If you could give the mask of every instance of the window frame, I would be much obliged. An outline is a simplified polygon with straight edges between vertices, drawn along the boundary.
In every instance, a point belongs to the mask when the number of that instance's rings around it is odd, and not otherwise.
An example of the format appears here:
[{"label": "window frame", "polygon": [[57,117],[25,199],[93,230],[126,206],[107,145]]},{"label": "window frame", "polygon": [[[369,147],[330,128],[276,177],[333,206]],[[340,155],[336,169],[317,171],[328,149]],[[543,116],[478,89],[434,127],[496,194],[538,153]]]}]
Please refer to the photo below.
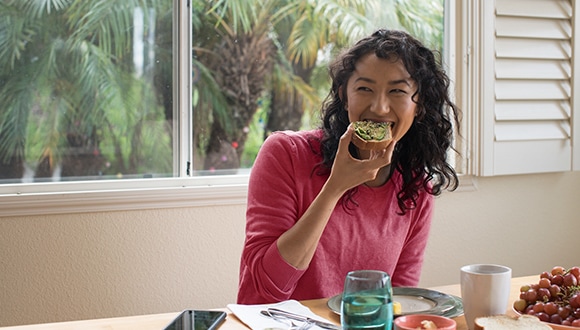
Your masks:
[{"label": "window frame", "polygon": [[[190,1],[174,0],[174,19],[178,20],[174,27],[174,34],[177,40],[174,44],[174,63],[177,63],[174,70],[174,98],[177,102],[175,117],[179,123],[176,127],[179,138],[175,142],[174,170],[180,177],[113,180],[36,183],[24,183],[0,185],[0,216],[26,216],[52,214],[121,211],[186,207],[230,205],[242,205],[246,204],[249,170],[242,174],[228,175],[191,176],[189,169],[192,159],[190,141],[192,141],[191,122],[191,75],[187,73],[192,64],[190,49],[192,44]],[[455,0],[445,0],[445,23],[447,45],[449,52],[445,55],[451,81],[456,82],[456,24],[457,13]],[[461,174],[459,191],[476,191],[476,177]]]}]

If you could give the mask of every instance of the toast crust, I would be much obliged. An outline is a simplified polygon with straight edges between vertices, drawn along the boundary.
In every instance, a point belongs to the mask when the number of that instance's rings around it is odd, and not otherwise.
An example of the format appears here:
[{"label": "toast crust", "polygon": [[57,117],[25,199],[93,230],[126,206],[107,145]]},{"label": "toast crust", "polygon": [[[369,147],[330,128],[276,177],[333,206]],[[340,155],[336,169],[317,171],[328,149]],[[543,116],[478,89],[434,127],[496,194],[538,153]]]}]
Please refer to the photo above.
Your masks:
[{"label": "toast crust", "polygon": [[363,139],[355,133],[354,133],[352,138],[352,142],[355,146],[361,150],[380,150],[384,149],[389,145],[392,140],[392,138],[388,138],[378,141],[380,140],[365,140]]},{"label": "toast crust", "polygon": [[537,330],[553,330],[550,326],[540,321],[537,317],[525,314],[518,317],[512,317],[505,315],[500,315],[476,318],[474,328],[474,330],[510,330],[514,329]]}]

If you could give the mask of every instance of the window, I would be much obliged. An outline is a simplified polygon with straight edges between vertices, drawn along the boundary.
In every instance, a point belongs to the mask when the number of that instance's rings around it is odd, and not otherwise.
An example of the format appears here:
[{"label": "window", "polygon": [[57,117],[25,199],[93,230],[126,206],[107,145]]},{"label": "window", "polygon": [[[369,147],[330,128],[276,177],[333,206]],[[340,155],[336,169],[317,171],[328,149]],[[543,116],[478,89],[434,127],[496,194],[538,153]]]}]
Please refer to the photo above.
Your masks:
[{"label": "window", "polygon": [[[261,143],[270,130],[297,129],[315,126],[320,102],[327,92],[326,63],[339,48],[381,26],[406,29],[431,46],[442,49],[454,81],[460,105],[466,116],[464,139],[460,141],[467,157],[456,165],[467,174],[492,175],[542,171],[546,168],[525,168],[530,162],[513,162],[512,152],[525,143],[530,156],[538,142],[521,134],[514,140],[512,133],[529,131],[526,127],[551,127],[542,150],[557,153],[552,170],[566,170],[578,153],[573,153],[573,58],[563,50],[564,58],[533,59],[507,52],[494,55],[492,49],[506,45],[562,45],[574,48],[571,31],[575,18],[570,1],[533,0],[547,10],[535,11],[518,1],[476,2],[451,1],[345,1],[342,8],[333,1],[130,0],[116,1],[55,0],[42,2],[9,0],[0,3],[0,93],[5,101],[0,114],[0,214],[47,213],[225,203],[244,203],[247,174]],[[537,117],[520,117],[533,99],[518,99],[506,86],[518,91],[527,83],[565,92],[542,100],[550,110]],[[567,36],[539,36],[511,35],[514,21],[530,19],[560,26]],[[529,77],[526,65],[535,72],[560,67],[559,76]],[[514,63],[529,61],[518,71]],[[448,24],[443,30],[444,14]]]},{"label": "window", "polygon": [[171,1],[4,1],[0,8],[2,17],[0,35],[0,76],[3,83],[0,92],[3,101],[0,116],[0,178],[5,183],[94,180],[159,176],[173,176],[172,161],[177,150],[172,144],[173,118],[173,53],[172,18],[173,6]]},{"label": "window", "polygon": [[[193,123],[193,170],[198,174],[240,173],[240,169],[250,168],[263,141],[270,132],[281,130],[297,130],[317,125],[317,111],[329,88],[327,69],[329,60],[341,48],[369,33],[386,22],[391,27],[412,29],[413,33],[431,45],[441,49],[443,36],[443,0],[425,2],[408,1],[394,2],[382,0],[366,1],[294,1],[255,1],[251,2],[217,1],[194,2],[193,57],[194,78]],[[415,24],[423,19],[427,24]]]}]

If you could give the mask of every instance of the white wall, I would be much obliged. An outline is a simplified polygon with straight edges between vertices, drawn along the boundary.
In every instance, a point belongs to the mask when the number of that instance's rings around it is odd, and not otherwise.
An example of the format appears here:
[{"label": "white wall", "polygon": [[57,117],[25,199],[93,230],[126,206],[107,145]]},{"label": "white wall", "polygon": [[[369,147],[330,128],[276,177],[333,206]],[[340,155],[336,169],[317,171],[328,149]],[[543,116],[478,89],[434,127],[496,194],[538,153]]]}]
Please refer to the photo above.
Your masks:
[{"label": "white wall", "polygon": [[[224,307],[227,303],[235,302],[239,259],[244,236],[244,205],[21,217],[0,217],[0,326],[178,311],[187,308],[203,308]],[[476,191],[447,193],[437,199],[436,212],[420,285],[425,287],[458,283],[458,268],[463,264],[484,262],[501,263],[512,267],[514,276],[536,274],[555,265],[569,266],[580,265],[577,234],[580,230],[580,172],[537,175],[478,178]]]}]

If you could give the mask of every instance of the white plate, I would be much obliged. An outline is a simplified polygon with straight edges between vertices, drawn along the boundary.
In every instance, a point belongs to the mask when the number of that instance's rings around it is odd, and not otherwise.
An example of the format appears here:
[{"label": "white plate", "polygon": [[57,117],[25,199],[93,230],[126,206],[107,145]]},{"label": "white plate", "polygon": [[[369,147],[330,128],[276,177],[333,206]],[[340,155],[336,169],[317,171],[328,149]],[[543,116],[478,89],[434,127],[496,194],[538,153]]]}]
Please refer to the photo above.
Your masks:
[{"label": "white plate", "polygon": [[[393,290],[393,300],[401,303],[402,315],[415,314],[419,313],[432,314],[444,316],[452,318],[463,314],[463,306],[461,298],[431,290],[411,287],[395,287]],[[330,298],[327,304],[330,309],[335,313],[340,315],[342,293]]]}]

